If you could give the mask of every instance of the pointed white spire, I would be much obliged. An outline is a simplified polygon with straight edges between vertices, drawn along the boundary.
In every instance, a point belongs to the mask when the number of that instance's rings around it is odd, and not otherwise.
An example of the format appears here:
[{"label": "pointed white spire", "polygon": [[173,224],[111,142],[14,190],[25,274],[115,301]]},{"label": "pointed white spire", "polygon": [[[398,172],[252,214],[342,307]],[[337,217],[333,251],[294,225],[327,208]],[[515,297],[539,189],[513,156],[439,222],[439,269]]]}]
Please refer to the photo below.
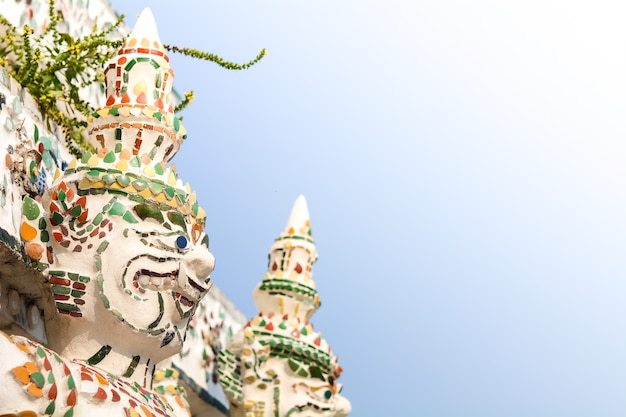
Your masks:
[{"label": "pointed white spire", "polygon": [[[174,115],[174,103],[170,101],[174,78],[174,72],[171,67],[164,47],[160,40],[154,16],[149,8],[145,8],[139,17],[131,33],[123,42],[118,52],[106,66],[104,71],[106,103],[88,119],[90,140],[95,149],[115,149],[121,141],[122,149],[132,150],[135,155],[149,154],[155,162],[161,161],[168,162],[176,154],[186,136],[186,130],[180,120]],[[123,119],[132,126],[122,129],[116,128]]]},{"label": "pointed white spire", "polygon": [[310,219],[307,205],[304,195],[299,195],[294,204],[288,221],[285,229],[284,234],[289,235],[300,235],[312,238],[310,234]]},{"label": "pointed white spire", "polygon": [[139,17],[130,35],[130,38],[147,39],[153,41],[158,41],[160,44],[160,38],[158,32],[156,23],[153,15],[149,7],[146,7],[142,12]]},{"label": "pointed white spire", "polygon": [[[284,230],[271,246],[269,254],[268,270],[254,295],[257,306],[261,312],[277,311],[281,313],[307,320],[320,305],[315,283],[312,277],[312,268],[318,257],[316,246],[312,237],[309,214],[305,198],[301,194],[295,201],[288,221]],[[276,288],[280,288],[280,296],[274,292]],[[285,285],[288,280],[291,284]]]}]

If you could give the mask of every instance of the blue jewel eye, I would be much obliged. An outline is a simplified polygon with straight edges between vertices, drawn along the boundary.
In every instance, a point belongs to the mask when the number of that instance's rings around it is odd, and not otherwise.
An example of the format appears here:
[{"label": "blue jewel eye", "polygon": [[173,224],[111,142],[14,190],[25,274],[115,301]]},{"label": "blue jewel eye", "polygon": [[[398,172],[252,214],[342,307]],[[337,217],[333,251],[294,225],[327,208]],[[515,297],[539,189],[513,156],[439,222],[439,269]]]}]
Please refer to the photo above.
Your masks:
[{"label": "blue jewel eye", "polygon": [[187,238],[183,236],[179,236],[176,240],[176,245],[179,249],[183,249],[187,247],[188,242]]}]

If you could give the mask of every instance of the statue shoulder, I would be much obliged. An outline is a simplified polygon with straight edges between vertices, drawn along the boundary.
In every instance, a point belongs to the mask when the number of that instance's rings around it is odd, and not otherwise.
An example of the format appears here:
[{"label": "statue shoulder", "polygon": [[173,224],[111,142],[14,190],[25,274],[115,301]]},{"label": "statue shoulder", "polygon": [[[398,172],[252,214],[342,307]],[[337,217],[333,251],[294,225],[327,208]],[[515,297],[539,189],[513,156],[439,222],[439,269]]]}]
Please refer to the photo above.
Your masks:
[{"label": "statue shoulder", "polygon": [[5,383],[0,393],[0,413],[19,413],[27,416],[29,411],[36,415],[63,416],[74,407],[77,395],[74,378],[70,369],[60,356],[41,345],[25,337],[6,334],[0,331],[0,376]]},{"label": "statue shoulder", "polygon": [[169,367],[156,370],[153,377],[153,393],[158,396],[161,401],[171,407],[172,416],[191,416],[190,404],[184,388],[180,384],[180,376],[178,370]]}]

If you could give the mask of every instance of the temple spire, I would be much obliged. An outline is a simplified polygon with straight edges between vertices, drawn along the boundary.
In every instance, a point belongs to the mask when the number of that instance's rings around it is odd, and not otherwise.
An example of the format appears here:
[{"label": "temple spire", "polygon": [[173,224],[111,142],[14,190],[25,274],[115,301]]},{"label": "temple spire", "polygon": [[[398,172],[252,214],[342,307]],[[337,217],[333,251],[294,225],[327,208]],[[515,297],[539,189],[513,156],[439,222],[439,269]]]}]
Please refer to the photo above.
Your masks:
[{"label": "temple spire", "polygon": [[109,151],[126,149],[136,156],[166,163],[176,154],[186,136],[186,131],[180,120],[175,115],[172,93],[174,74],[164,47],[160,40],[156,24],[150,8],[146,8],[139,17],[131,33],[124,41],[117,53],[106,66],[104,72],[106,103],[90,116],[88,129],[91,143],[97,151],[105,148]]},{"label": "temple spire", "polygon": [[340,394],[341,384],[336,381],[342,371],[326,340],[314,330],[309,318],[321,304],[312,277],[312,267],[317,258],[317,251],[313,240],[307,204],[303,196],[299,196],[295,201],[285,229],[275,241],[270,249],[268,271],[253,293],[259,313],[249,321],[239,334],[234,337],[228,348],[220,352],[219,381],[232,404],[231,417],[257,416],[262,417],[289,416],[297,411],[320,417],[345,417],[351,410],[350,402]]},{"label": "temple spire", "polygon": [[294,204],[284,231],[276,238],[270,249],[268,267],[266,275],[255,291],[254,296],[258,308],[261,313],[277,312],[299,318],[306,322],[320,304],[315,283],[312,278],[312,268],[318,257],[312,233],[308,209],[304,196],[300,195],[296,200]]},{"label": "temple spire", "polygon": [[310,227],[309,213],[306,201],[303,195],[300,195],[296,200],[293,206],[286,228],[282,236],[293,236],[291,235],[301,236],[312,241],[312,235]]},{"label": "temple spire", "polygon": [[156,23],[153,15],[149,7],[146,7],[140,14],[136,23],[130,35],[129,34],[129,39],[150,39],[156,42],[160,42],[160,38],[158,32]]}]

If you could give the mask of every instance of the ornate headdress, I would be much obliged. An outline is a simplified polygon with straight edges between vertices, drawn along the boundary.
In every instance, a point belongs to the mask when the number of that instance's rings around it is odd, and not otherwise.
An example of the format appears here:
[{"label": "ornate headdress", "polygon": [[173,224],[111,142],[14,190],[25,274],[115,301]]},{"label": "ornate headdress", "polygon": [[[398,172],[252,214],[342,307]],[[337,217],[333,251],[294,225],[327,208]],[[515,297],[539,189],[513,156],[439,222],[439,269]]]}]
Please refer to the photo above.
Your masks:
[{"label": "ornate headdress", "polygon": [[[178,150],[185,136],[185,129],[174,115],[170,101],[173,79],[173,72],[159,38],[153,16],[149,9],[144,9],[132,32],[105,70],[107,104],[88,119],[88,134],[96,152],[85,152],[80,160],[72,160],[63,173],[58,172],[52,185],[45,193],[41,202],[25,196],[20,233],[26,252],[37,268],[54,273],[55,251],[61,247],[70,252],[80,252],[92,249],[111,229],[111,223],[102,217],[118,217],[129,225],[147,217],[183,226],[191,225],[190,237],[195,242],[202,234],[206,216],[188,185],[183,185],[174,168],[166,165]],[[107,195],[99,204],[87,201],[89,196]],[[57,301],[57,309],[72,312],[67,303]]]}]

